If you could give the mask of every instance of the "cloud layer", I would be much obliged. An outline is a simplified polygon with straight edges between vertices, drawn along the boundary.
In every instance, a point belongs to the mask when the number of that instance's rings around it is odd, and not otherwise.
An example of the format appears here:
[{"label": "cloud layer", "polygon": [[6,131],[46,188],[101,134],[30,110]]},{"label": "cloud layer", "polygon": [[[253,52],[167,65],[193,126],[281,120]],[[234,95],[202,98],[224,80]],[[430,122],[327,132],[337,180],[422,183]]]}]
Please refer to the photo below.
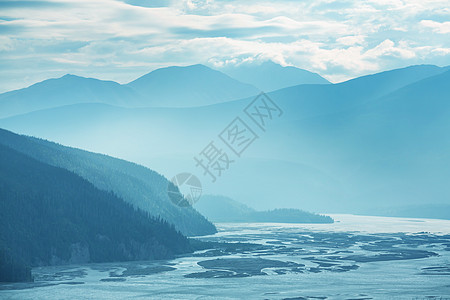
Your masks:
[{"label": "cloud layer", "polygon": [[317,72],[334,82],[373,72],[414,64],[427,63],[441,65],[450,65],[450,11],[447,0],[430,0],[425,2],[417,0],[363,1],[328,0],[302,1],[285,0],[265,1],[186,0],[182,1],[142,0],[117,1],[113,0],[63,0],[59,1],[0,1],[0,92],[26,86],[37,81],[69,73],[127,82],[158,67],[202,63],[217,67],[252,60],[272,60],[284,65],[291,65]]}]

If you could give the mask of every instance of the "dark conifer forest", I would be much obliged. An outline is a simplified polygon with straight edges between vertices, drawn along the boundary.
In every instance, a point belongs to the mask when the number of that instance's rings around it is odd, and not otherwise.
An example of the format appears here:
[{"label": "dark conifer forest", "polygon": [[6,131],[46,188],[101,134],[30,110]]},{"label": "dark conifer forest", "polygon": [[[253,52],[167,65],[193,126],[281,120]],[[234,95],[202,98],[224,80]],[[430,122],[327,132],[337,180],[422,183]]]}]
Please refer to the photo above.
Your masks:
[{"label": "dark conifer forest", "polygon": [[190,251],[189,240],[181,234],[165,221],[155,218],[125,202],[112,193],[100,190],[84,179],[70,171],[43,163],[0,144],[0,281],[32,281],[30,268],[35,266],[91,262],[106,262],[132,260],[162,259]]},{"label": "dark conifer forest", "polygon": [[0,129],[0,144],[4,145],[41,162],[68,170],[82,177],[101,190],[112,192],[125,201],[157,218],[161,217],[186,236],[211,234],[216,232],[215,226],[193,208],[180,207],[171,202],[167,194],[168,180],[153,170],[137,164],[105,155],[90,152],[79,149],[63,146],[59,144],[44,140],[27,136],[18,135],[6,130]]}]

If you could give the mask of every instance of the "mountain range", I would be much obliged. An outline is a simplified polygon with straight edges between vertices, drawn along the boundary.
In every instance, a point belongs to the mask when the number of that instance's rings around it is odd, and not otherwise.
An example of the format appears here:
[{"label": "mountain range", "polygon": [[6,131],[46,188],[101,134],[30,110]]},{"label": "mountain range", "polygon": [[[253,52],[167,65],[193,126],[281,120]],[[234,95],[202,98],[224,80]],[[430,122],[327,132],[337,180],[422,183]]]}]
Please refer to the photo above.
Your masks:
[{"label": "mountain range", "polygon": [[[259,129],[242,111],[254,98],[244,95],[232,101],[213,101],[207,105],[187,107],[163,107],[156,105],[145,107],[126,107],[107,102],[75,103],[71,105],[62,105],[0,119],[0,126],[17,132],[49,139],[65,144],[134,161],[156,170],[168,177],[187,171],[197,174],[208,193],[225,195],[261,210],[285,207],[291,207],[320,212],[368,213],[392,205],[433,205],[448,204],[450,192],[448,185],[450,160],[448,156],[450,145],[448,137],[449,123],[450,75],[449,68],[429,65],[420,65],[378,73],[335,84],[302,84],[280,89],[267,94],[283,111],[283,115],[269,123],[266,132]],[[213,140],[224,150],[230,150],[218,138],[219,133],[238,115],[258,134],[258,138],[241,157],[232,157],[235,161],[214,185],[194,163],[193,157],[197,155]],[[175,90],[179,85],[173,80],[171,87]],[[253,81],[259,90],[266,90]]]},{"label": "mountain range", "polygon": [[[235,79],[223,73],[202,65],[194,65],[183,67],[170,67],[158,69],[142,76],[127,84],[122,85],[112,81],[105,81],[68,74],[60,78],[50,79],[38,83],[26,88],[0,94],[0,118],[46,109],[68,105],[84,103],[100,103],[124,107],[187,107],[209,105],[253,96],[259,93],[262,89]],[[253,68],[246,70],[249,77],[254,78],[252,82],[259,86],[267,84],[265,77],[273,77],[273,82],[284,81],[291,77],[288,83],[300,84],[316,82],[328,82],[318,75],[307,71],[291,67],[285,68],[272,63]],[[243,67],[237,67],[229,70],[239,70]]]}]

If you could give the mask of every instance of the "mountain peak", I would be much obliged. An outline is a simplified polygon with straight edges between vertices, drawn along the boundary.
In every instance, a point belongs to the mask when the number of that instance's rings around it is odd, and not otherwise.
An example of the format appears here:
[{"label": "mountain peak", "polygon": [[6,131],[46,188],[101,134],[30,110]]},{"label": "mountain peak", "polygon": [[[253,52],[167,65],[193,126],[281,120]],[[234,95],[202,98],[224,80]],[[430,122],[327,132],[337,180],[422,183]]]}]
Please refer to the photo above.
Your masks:
[{"label": "mountain peak", "polygon": [[202,64],[193,64],[195,65],[190,65],[183,67],[185,68],[200,69],[210,69],[210,70],[212,69]]},{"label": "mountain peak", "polygon": [[88,78],[72,74],[68,74],[70,73],[66,74],[59,78],[54,78],[57,79],[69,80],[86,79],[91,79],[93,78]]},{"label": "mountain peak", "polygon": [[151,101],[159,101],[149,104],[153,106],[183,107],[207,105],[250,97],[257,95],[260,91],[252,85],[243,83],[219,71],[210,68],[201,64],[186,66],[175,66],[157,69],[127,84],[127,85]]},{"label": "mountain peak", "polygon": [[74,104],[91,102],[96,103],[103,103],[112,105],[127,106],[133,105],[139,100],[134,92],[129,88],[112,81],[105,81],[93,78],[87,78],[71,74],[67,74],[61,77],[49,79],[36,83],[26,88],[2,94],[0,94],[0,118],[26,113],[38,110],[61,106]]},{"label": "mountain peak", "polygon": [[291,66],[286,66],[284,67],[270,60],[262,62],[259,61],[247,62],[234,66],[224,67],[223,72],[236,79],[253,85],[262,90],[267,92],[301,84],[330,84],[330,82],[322,77],[318,74],[306,70]]},{"label": "mountain peak", "polygon": [[137,82],[145,78],[148,78],[155,75],[156,74],[160,75],[163,74],[169,74],[173,76],[180,74],[184,74],[182,75],[188,74],[189,76],[196,75],[188,72],[200,72],[204,73],[211,72],[219,72],[217,71],[212,69],[202,64],[193,64],[195,65],[181,66],[170,66],[156,69],[144,75],[129,83],[127,84],[133,85]]},{"label": "mountain peak", "polygon": [[79,76],[75,75],[67,73],[68,74],[66,74],[60,78],[66,78],[77,77]]}]

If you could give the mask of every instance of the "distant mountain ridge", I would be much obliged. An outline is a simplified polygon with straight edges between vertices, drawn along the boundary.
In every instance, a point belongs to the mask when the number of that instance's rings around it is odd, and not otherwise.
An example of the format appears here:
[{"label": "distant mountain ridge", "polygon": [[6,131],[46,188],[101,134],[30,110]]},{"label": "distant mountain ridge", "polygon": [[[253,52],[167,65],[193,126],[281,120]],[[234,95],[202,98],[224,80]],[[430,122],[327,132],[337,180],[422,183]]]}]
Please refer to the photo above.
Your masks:
[{"label": "distant mountain ridge", "polygon": [[[282,67],[272,62],[268,62],[261,65],[253,65],[248,68],[230,69],[228,75],[200,64],[182,67],[175,66],[157,69],[136,79],[127,84],[120,84],[113,81],[107,81],[68,74],[61,77],[42,81],[25,88],[0,94],[0,118],[8,117],[45,109],[83,103],[100,103],[124,107],[191,107],[215,104],[255,96],[260,92],[293,85],[311,83],[330,83],[317,74],[291,67]],[[251,84],[235,79],[241,77]],[[231,72],[235,75],[230,77]]]},{"label": "distant mountain ridge", "polygon": [[299,85],[275,91],[270,93],[271,97],[283,104],[287,105],[296,112],[298,118],[307,117],[312,117],[352,109],[357,106],[362,106],[369,101],[376,100],[410,84],[414,84],[424,79],[445,73],[447,69],[429,65],[418,65],[405,68],[392,70],[360,77],[340,83],[331,85]]},{"label": "distant mountain ridge", "polygon": [[201,65],[193,65],[184,67],[172,67],[157,69],[125,85],[114,82],[76,76],[68,74],[58,78],[45,80],[25,88],[0,94],[0,118],[27,113],[40,110],[82,103],[101,103],[124,107],[186,107],[208,105],[254,96],[260,92],[257,88],[240,82],[220,72]]},{"label": "distant mountain ridge", "polygon": [[147,74],[131,82],[126,85],[139,93],[145,99],[149,99],[147,102],[148,106],[171,107],[187,107],[209,105],[234,100],[241,98],[253,96],[259,93],[259,90],[251,85],[242,83],[218,71],[209,68],[199,64],[185,67],[170,67],[158,69]]},{"label": "distant mountain ridge", "polygon": [[330,82],[318,74],[294,67],[290,66],[284,67],[271,61],[266,61],[264,62],[258,62],[244,63],[220,68],[220,70],[232,77],[237,79],[237,80],[251,84],[256,87],[265,92],[268,92],[292,86],[303,84],[330,84]]},{"label": "distant mountain ridge", "polygon": [[106,81],[67,74],[60,78],[54,79],[49,79],[35,84],[30,87],[0,94],[0,118],[45,109],[61,106],[79,103],[107,103],[120,106],[130,106],[138,104],[139,97],[137,93],[130,88],[111,81]]},{"label": "distant mountain ridge", "polygon": [[[0,94],[0,119],[37,111],[76,104],[91,103],[101,103],[121,107],[132,108],[155,107],[193,107],[226,103],[233,100],[251,98],[260,92],[254,87],[231,78],[224,74],[202,65],[194,65],[185,67],[171,67],[159,69],[149,73],[125,85],[121,85],[115,82],[81,77],[68,74],[60,78],[46,80],[35,84],[30,87]],[[352,105],[363,100],[374,99],[416,81],[442,73],[448,69],[430,65],[420,65],[378,73],[361,77],[337,84],[305,84],[308,80],[300,80],[303,84],[291,85],[300,82],[294,75],[292,81],[285,75],[279,77],[275,76],[280,69],[287,69],[275,64],[267,62],[259,67],[251,66],[251,72],[263,77],[262,80],[273,82],[272,77],[276,80],[285,80],[290,87],[281,89],[273,92],[274,97],[283,98],[289,98],[291,94],[295,93],[299,95],[299,100],[310,98],[326,99],[341,98],[339,102],[335,101],[321,104],[322,108],[333,111],[337,105],[344,108],[347,104]],[[271,77],[264,76],[264,69],[269,69]],[[296,69],[294,74],[308,71]],[[278,71],[271,72],[272,67]]]},{"label": "distant mountain ridge", "polygon": [[334,221],[331,217],[308,212],[297,209],[279,209],[264,211],[258,211],[234,200],[225,196],[209,195],[204,195],[194,206],[198,210],[209,219],[214,222],[223,223],[233,222],[240,223],[250,223],[254,222],[259,223],[298,223],[302,224],[309,223],[333,223]]}]

